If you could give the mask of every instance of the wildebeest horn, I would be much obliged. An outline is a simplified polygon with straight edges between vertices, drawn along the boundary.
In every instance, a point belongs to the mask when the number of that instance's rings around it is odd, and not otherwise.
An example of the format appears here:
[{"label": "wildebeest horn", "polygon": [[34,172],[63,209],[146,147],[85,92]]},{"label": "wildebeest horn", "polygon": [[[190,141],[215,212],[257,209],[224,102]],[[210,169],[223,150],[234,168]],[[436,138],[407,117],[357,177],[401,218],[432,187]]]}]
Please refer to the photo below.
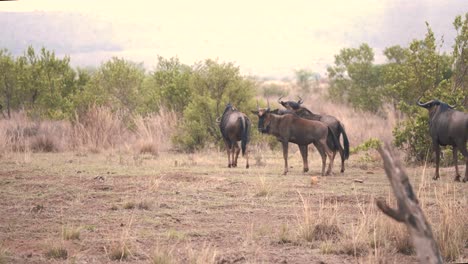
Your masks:
[{"label": "wildebeest horn", "polygon": [[267,109],[271,108],[270,107],[269,103],[269,99],[267,99]]},{"label": "wildebeest horn", "polygon": [[421,95],[417,100],[417,105],[423,107],[427,106],[428,104],[432,102],[432,100],[425,103],[423,103],[419,100],[423,97]]},{"label": "wildebeest horn", "polygon": [[221,122],[221,116],[217,118],[216,117],[216,122],[219,123]]},{"label": "wildebeest horn", "polygon": [[281,96],[277,101],[280,105],[281,103],[281,101],[280,100],[285,96]]},{"label": "wildebeest horn", "polygon": [[257,109],[259,109],[259,105],[258,100],[257,98]]},{"label": "wildebeest horn", "polygon": [[303,101],[301,97],[299,95],[298,97],[299,99],[297,103],[300,105],[301,104],[303,104]]}]

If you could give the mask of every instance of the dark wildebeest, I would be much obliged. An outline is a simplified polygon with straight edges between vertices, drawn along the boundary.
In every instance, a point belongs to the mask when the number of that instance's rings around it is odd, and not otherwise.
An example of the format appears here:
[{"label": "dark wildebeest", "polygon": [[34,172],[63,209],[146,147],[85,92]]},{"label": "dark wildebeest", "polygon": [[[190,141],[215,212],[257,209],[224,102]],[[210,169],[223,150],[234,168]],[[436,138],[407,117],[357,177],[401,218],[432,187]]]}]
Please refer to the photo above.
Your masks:
[{"label": "dark wildebeest", "polygon": [[439,177],[440,145],[444,146],[451,145],[453,149],[453,160],[454,158],[456,172],[455,181],[460,181],[460,176],[458,168],[457,155],[458,150],[460,150],[464,157],[465,161],[465,175],[463,181],[464,182],[468,181],[468,152],[466,147],[468,136],[468,113],[457,111],[453,109],[454,107],[435,99],[425,103],[420,102],[421,96],[417,101],[418,106],[425,108],[429,111],[429,133],[431,137],[433,146],[436,156],[436,170],[434,178],[432,179],[437,180]]},{"label": "dark wildebeest", "polygon": [[269,107],[265,109],[258,108],[257,111],[251,111],[259,117],[258,128],[260,132],[275,136],[282,144],[284,161],[284,174],[287,174],[288,170],[288,143],[290,142],[298,145],[303,159],[304,172],[308,172],[308,145],[313,143],[321,155],[322,161],[322,170],[321,174],[325,175],[326,158],[328,156],[330,160],[328,169],[326,175],[330,175],[333,164],[333,153],[327,144],[327,139],[330,137],[336,144],[340,144],[337,139],[329,127],[325,124],[319,121],[304,119],[292,114],[278,115],[271,113]]},{"label": "dark wildebeest", "polygon": [[247,145],[249,141],[251,123],[249,118],[243,113],[239,111],[229,103],[228,103],[221,118],[220,117],[219,125],[224,142],[227,150],[228,160],[228,167],[237,167],[237,160],[239,155],[240,149],[238,145],[238,141],[242,141],[241,142],[242,155],[246,157],[246,168],[249,168]]},{"label": "dark wildebeest", "polygon": [[312,112],[306,108],[302,106],[303,102],[301,96],[297,102],[293,101],[281,101],[282,97],[278,98],[278,103],[285,107],[288,111],[279,111],[279,114],[289,113],[287,112],[291,111],[298,115],[299,117],[323,122],[330,127],[337,138],[339,143],[341,135],[343,135],[343,148],[340,144],[336,145],[330,140],[326,141],[328,145],[335,155],[336,155],[337,150],[340,154],[341,158],[341,172],[344,172],[345,168],[344,162],[349,158],[349,141],[343,125],[336,117],[329,115],[322,115],[316,114]]}]

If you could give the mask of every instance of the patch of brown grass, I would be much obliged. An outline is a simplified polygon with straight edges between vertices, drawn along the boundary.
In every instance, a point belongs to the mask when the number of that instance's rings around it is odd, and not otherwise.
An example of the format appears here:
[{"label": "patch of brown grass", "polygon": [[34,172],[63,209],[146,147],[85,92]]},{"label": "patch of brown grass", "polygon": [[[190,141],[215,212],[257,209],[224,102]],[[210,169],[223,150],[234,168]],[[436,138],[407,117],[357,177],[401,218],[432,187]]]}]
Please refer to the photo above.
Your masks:
[{"label": "patch of brown grass", "polygon": [[79,240],[80,238],[80,236],[81,228],[77,228],[65,226],[62,229],[62,235],[63,239],[68,240]]},{"label": "patch of brown grass", "polygon": [[178,117],[175,112],[162,109],[157,113],[154,113],[146,117],[138,116],[133,119],[136,127],[135,131],[137,139],[134,147],[138,153],[148,153],[157,156],[160,151],[166,151],[171,148],[171,143],[170,139],[177,124]]},{"label": "patch of brown grass", "polygon": [[191,247],[188,252],[188,259],[190,264],[212,264],[217,263],[216,259],[217,257],[217,253],[215,249],[211,245],[204,243],[200,249],[195,250]]},{"label": "patch of brown grass", "polygon": [[334,203],[331,207],[326,208],[325,202],[322,197],[319,202],[319,207],[317,212],[313,211],[310,206],[310,201],[304,199],[300,193],[299,195],[303,204],[302,211],[302,219],[298,219],[298,234],[300,238],[305,240],[309,242],[316,241],[339,240],[341,232],[340,228],[338,227],[337,216],[338,203]]},{"label": "patch of brown grass", "polygon": [[111,245],[108,252],[107,252],[109,259],[114,261],[116,260],[123,261],[121,260],[126,260],[130,255],[130,249],[128,245],[124,241],[120,241]]},{"label": "patch of brown grass", "polygon": [[62,259],[64,260],[68,258],[68,252],[66,248],[59,246],[61,247],[53,247],[48,250],[45,254],[46,257],[50,259]]},{"label": "patch of brown grass", "polygon": [[437,209],[439,212],[438,221],[432,224],[434,234],[444,259],[449,262],[457,261],[462,255],[465,248],[468,243],[468,215],[466,209],[467,200],[466,196],[462,196],[455,190],[455,186],[447,184],[445,188],[441,187],[440,189],[436,188],[434,189],[436,200]]}]

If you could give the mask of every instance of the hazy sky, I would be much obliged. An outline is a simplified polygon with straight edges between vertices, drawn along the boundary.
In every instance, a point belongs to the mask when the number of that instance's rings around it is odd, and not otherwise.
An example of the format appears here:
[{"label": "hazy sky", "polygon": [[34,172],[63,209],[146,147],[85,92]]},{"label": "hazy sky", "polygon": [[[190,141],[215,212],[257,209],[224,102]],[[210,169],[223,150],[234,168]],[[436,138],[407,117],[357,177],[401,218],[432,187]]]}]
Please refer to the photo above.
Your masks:
[{"label": "hazy sky", "polygon": [[[191,65],[195,62],[209,58],[236,63],[245,74],[282,77],[293,74],[294,69],[304,68],[321,73],[325,72],[326,66],[333,63],[335,55],[344,47],[357,47],[365,41],[375,50],[377,62],[384,60],[381,51],[386,47],[397,44],[405,46],[414,39],[422,39],[426,31],[425,21],[429,22],[438,38],[445,37],[444,50],[451,50],[454,33],[452,23],[456,15],[462,15],[468,11],[468,1],[461,0],[307,0],[271,1],[239,0],[234,1],[212,0],[181,1],[177,0],[164,1],[136,0],[129,1],[87,0],[74,1],[34,0],[20,0],[11,2],[0,2],[0,16],[6,17],[6,27],[0,28],[0,35],[9,37],[0,44],[0,48],[24,48],[29,42],[40,43],[49,49],[54,49],[58,55],[69,54],[74,65],[97,65],[114,55],[138,62],[143,62],[148,69],[153,69],[157,54],[167,58],[177,56],[184,63]],[[9,16],[4,12],[21,12],[24,17]],[[23,18],[30,13],[32,21]]]}]

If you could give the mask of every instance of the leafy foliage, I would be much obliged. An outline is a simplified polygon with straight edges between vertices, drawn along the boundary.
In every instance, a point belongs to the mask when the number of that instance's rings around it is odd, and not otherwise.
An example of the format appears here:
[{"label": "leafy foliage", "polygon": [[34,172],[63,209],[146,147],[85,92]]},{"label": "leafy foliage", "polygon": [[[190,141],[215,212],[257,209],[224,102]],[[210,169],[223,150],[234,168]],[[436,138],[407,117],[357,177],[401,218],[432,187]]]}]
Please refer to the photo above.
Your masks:
[{"label": "leafy foliage", "polygon": [[382,67],[373,65],[374,57],[374,52],[367,44],[363,44],[358,48],[346,48],[341,50],[339,54],[335,56],[335,65],[327,69],[331,82],[329,91],[329,95],[332,100],[338,101],[347,102],[359,109],[374,112],[378,111],[382,103],[382,94],[381,77]]},{"label": "leafy foliage", "polygon": [[[451,64],[450,57],[444,54],[439,54],[434,35],[430,27],[428,26],[426,35],[424,40],[416,40],[411,43],[409,48],[405,53],[405,59],[397,65],[392,65],[390,73],[387,77],[392,75],[401,77],[401,81],[394,80],[387,85],[387,91],[394,101],[398,103],[398,108],[407,117],[397,125],[393,131],[394,137],[394,142],[396,146],[406,151],[408,158],[415,162],[420,162],[426,160],[430,157],[432,144],[428,132],[428,111],[416,105],[416,99],[423,95],[422,101],[427,100],[438,99],[449,103],[460,102],[463,97],[463,91],[450,89],[452,82]],[[392,80],[391,77],[386,80]]]},{"label": "leafy foliage", "polygon": [[191,101],[183,113],[184,119],[183,123],[173,141],[183,150],[191,151],[201,148],[211,142],[220,142],[221,138],[216,120],[221,115],[224,110],[225,105],[229,102],[239,109],[253,109],[252,99],[254,94],[254,83],[251,81],[240,76],[239,69],[231,63],[221,63],[211,60],[207,60],[203,63],[200,63],[196,65],[190,79],[190,89],[194,92]]}]

